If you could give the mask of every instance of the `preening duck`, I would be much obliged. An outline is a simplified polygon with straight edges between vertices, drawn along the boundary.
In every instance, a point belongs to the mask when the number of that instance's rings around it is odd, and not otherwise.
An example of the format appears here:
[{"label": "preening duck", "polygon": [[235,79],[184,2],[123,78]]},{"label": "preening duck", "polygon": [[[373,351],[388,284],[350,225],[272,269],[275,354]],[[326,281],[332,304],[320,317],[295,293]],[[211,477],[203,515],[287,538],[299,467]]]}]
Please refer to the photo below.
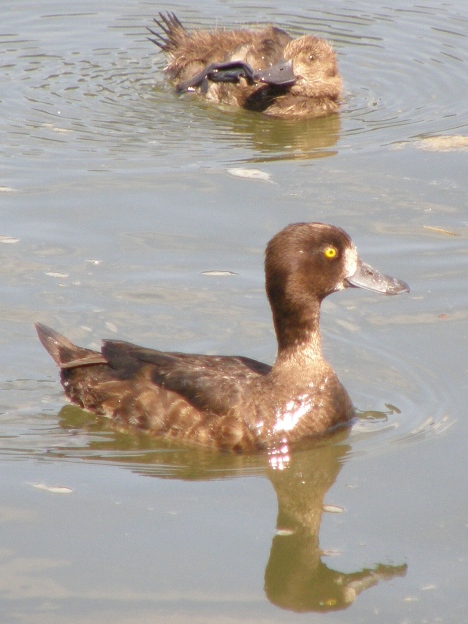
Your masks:
[{"label": "preening duck", "polygon": [[336,55],[331,45],[315,35],[307,35],[294,39],[280,28],[269,26],[261,30],[217,30],[210,32],[199,30],[187,31],[174,13],[161,14],[154,20],[160,31],[149,29],[153,36],[149,39],[163,50],[169,62],[165,72],[178,92],[193,91],[208,100],[221,104],[231,105],[277,117],[287,118],[300,117],[317,117],[338,111],[342,92],[342,81],[338,69]]}]

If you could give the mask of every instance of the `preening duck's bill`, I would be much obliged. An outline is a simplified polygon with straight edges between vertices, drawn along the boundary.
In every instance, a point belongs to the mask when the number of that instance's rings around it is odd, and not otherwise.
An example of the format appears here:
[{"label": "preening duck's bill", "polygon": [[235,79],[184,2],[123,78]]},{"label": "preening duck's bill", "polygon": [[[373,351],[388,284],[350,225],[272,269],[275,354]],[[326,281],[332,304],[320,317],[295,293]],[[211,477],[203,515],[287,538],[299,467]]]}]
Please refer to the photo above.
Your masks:
[{"label": "preening duck's bill", "polygon": [[369,265],[359,260],[356,271],[353,275],[346,278],[345,285],[349,287],[354,287],[361,288],[382,294],[395,295],[405,292],[409,292],[409,286],[405,282],[381,273]]},{"label": "preening duck's bill", "polygon": [[296,77],[293,70],[293,65],[291,60],[287,61],[283,60],[265,70],[256,72],[253,79],[257,82],[262,82],[270,85],[283,86],[293,85],[296,80]]}]

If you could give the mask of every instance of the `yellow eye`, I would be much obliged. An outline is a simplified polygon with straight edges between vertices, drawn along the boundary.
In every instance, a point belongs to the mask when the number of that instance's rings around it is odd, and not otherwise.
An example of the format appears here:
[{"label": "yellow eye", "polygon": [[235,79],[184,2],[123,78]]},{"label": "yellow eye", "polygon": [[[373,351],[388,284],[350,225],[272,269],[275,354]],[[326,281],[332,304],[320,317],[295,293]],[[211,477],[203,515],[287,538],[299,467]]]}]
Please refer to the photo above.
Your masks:
[{"label": "yellow eye", "polygon": [[331,246],[329,246],[324,250],[324,254],[326,258],[330,259],[334,259],[337,255],[338,253],[336,248]]}]

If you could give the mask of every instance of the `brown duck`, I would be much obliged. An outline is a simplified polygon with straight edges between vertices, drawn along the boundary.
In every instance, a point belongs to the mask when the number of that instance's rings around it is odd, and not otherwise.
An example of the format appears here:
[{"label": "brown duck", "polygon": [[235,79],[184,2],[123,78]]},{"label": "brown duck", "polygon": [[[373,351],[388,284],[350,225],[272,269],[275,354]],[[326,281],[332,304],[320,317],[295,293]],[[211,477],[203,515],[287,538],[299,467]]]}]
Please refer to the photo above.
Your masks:
[{"label": "brown duck", "polygon": [[342,90],[342,83],[334,50],[326,41],[313,35],[307,35],[294,39],[281,29],[269,26],[261,30],[219,30],[212,32],[186,30],[174,13],[161,14],[155,21],[161,32],[149,29],[153,36],[150,40],[162,49],[169,61],[165,72],[175,85],[178,92],[194,91],[208,100],[221,104],[231,105],[277,117],[317,117],[338,111]]},{"label": "brown duck", "polygon": [[62,384],[69,399],[82,408],[109,418],[120,428],[143,431],[153,435],[235,451],[274,449],[310,436],[321,435],[335,427],[349,422],[355,414],[349,396],[322,354],[319,320],[321,302],[329,294],[348,287],[361,287],[375,292],[393,295],[410,290],[405,283],[380,273],[361,261],[349,236],[341,229],[321,223],[296,223],[283,228],[267,245],[265,262],[266,288],[272,310],[278,345],[277,359],[272,366],[242,356],[213,356],[161,352],[121,341],[105,340],[100,353],[76,346],[56,332],[41,324],[36,325],[41,342],[60,368]]}]

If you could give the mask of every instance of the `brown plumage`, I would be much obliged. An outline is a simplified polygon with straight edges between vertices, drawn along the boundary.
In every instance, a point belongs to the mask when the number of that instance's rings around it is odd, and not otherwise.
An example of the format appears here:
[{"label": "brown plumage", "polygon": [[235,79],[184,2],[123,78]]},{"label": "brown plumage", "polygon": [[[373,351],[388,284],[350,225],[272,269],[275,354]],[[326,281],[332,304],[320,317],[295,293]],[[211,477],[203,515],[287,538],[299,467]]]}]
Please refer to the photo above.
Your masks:
[{"label": "brown plumage", "polygon": [[69,399],[84,409],[111,418],[118,427],[146,431],[153,435],[235,451],[271,449],[325,432],[352,419],[354,412],[349,396],[332,369],[322,356],[319,323],[321,301],[329,294],[350,286],[360,287],[387,294],[397,294],[408,290],[407,284],[381,274],[361,262],[349,236],[341,229],[318,223],[301,223],[288,226],[276,235],[267,246],[265,263],[266,285],[278,341],[278,355],[272,367],[245,357],[196,355],[162,352],[137,346],[123,341],[104,340],[101,353],[75,346],[63,336],[41,324],[36,325],[40,340],[60,368],[62,384]]},{"label": "brown plumage", "polygon": [[149,30],[155,37],[150,39],[163,50],[169,62],[165,72],[179,91],[191,90],[213,102],[235,106],[277,117],[316,117],[338,111],[342,90],[342,83],[334,50],[326,41],[313,35],[307,35],[294,39],[281,29],[269,26],[261,30],[247,30],[187,31],[173,13],[160,14],[155,22],[161,31]]}]

